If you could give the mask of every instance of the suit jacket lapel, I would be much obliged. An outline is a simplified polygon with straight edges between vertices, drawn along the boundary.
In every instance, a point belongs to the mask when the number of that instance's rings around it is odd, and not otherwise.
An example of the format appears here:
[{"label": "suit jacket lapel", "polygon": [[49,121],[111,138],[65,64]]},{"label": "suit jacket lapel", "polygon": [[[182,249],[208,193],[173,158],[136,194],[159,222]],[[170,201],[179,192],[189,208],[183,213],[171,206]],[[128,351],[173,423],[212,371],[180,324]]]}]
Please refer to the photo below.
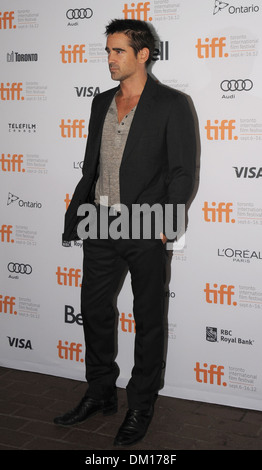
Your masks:
[{"label": "suit jacket lapel", "polygon": [[153,79],[149,75],[144,89],[142,93],[131,125],[124,152],[122,162],[123,163],[132,151],[136,143],[140,136],[143,132],[145,124],[148,120],[150,116],[150,111],[154,103],[154,97],[156,90],[156,85]]},{"label": "suit jacket lapel", "polygon": [[[130,129],[125,148],[122,160],[122,164],[130,154],[139,137],[143,131],[145,123],[150,118],[150,110],[154,103],[154,97],[156,90],[156,84],[152,78],[148,74],[148,78],[146,84],[139,101]],[[101,141],[104,122],[108,109],[116,92],[119,88],[119,86],[111,89],[99,110],[97,111],[95,119],[96,126],[95,131],[93,153],[95,156],[95,162],[99,157],[99,153]]]}]

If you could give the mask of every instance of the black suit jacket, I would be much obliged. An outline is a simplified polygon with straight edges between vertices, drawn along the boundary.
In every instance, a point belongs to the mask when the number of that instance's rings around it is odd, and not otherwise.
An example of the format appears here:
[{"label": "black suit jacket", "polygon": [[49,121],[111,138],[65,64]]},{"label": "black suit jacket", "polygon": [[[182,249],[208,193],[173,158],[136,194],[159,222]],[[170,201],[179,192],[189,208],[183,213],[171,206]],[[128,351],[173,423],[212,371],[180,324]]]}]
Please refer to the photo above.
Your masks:
[{"label": "black suit jacket", "polygon": [[[176,90],[168,88],[156,82],[149,76],[141,96],[131,125],[120,168],[120,202],[130,208],[132,204],[147,204],[152,205],[156,203],[186,204],[191,194],[194,184],[196,152],[196,143],[194,119],[186,96]],[[77,215],[78,208],[81,204],[94,201],[94,189],[99,171],[99,163],[100,145],[104,120],[112,100],[119,86],[97,95],[93,100],[89,124],[88,137],[83,167],[83,175],[76,188],[66,213],[63,240],[67,242],[76,238],[76,230],[79,219]]]}]

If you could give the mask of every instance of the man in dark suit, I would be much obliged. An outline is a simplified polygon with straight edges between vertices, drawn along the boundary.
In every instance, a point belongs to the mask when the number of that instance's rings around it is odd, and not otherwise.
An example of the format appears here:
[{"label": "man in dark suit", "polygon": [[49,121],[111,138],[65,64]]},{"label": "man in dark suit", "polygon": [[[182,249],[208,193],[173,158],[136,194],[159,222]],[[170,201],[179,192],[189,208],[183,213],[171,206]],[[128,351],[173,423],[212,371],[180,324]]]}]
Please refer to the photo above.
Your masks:
[{"label": "man in dark suit", "polygon": [[[106,28],[108,63],[112,79],[121,82],[119,86],[96,96],[93,101],[89,125],[89,133],[83,168],[83,176],[76,188],[65,218],[64,241],[75,239],[79,225],[82,204],[92,205],[97,211],[97,235],[84,237],[83,248],[84,254],[81,302],[86,348],[86,375],[88,390],[78,406],[64,415],[54,419],[57,424],[69,425],[79,422],[100,411],[107,415],[117,411],[116,381],[120,372],[115,361],[115,322],[114,299],[123,273],[127,266],[130,272],[134,301],[133,310],[136,328],[134,363],[130,380],[127,386],[128,411],[115,439],[114,445],[131,445],[144,436],[152,418],[154,401],[160,386],[163,358],[166,249],[166,226],[158,233],[156,220],[152,220],[150,237],[143,237],[143,230],[139,230],[139,237],[132,236],[134,224],[143,219],[143,213],[127,227],[126,236],[114,237],[109,229],[106,235],[101,231],[101,221],[106,214],[109,225],[117,222],[123,212],[123,208],[127,209],[131,220],[135,205],[151,207],[158,204],[164,211],[167,204],[175,209],[178,204],[186,204],[192,192],[194,181],[196,149],[194,123],[187,99],[184,95],[157,83],[148,75],[147,70],[155,49],[154,37],[147,23],[137,20],[114,20]],[[172,217],[173,230],[176,230],[176,210]]]}]

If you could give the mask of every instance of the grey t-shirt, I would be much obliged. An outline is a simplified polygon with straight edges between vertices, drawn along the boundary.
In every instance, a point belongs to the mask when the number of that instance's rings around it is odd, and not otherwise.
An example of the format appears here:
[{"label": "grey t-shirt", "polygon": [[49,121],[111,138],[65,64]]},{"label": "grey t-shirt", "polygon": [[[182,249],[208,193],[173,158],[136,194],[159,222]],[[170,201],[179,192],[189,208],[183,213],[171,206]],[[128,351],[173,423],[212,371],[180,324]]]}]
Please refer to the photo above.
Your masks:
[{"label": "grey t-shirt", "polygon": [[120,123],[118,121],[118,116],[116,102],[114,97],[107,113],[104,124],[103,129],[100,152],[100,172],[95,191],[95,202],[100,205],[112,207],[120,211],[120,202],[119,171],[125,146],[130,128],[135,112],[136,106],[124,117]]}]

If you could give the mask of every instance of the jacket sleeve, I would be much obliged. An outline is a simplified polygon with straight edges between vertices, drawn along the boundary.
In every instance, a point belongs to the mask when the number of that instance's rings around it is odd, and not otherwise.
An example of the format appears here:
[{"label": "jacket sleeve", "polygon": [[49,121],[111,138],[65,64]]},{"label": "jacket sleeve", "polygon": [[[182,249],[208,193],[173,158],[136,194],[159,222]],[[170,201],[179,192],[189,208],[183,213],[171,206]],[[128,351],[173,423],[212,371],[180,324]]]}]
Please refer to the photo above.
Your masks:
[{"label": "jacket sleeve", "polygon": [[196,126],[193,114],[188,99],[185,95],[178,93],[171,102],[169,115],[167,124],[166,137],[168,168],[168,204],[173,204],[173,229],[179,231],[179,227],[177,227],[177,205],[182,204],[186,205],[193,191],[195,180],[196,158]]},{"label": "jacket sleeve", "polygon": [[168,161],[169,178],[168,193],[168,202],[174,204],[186,204],[190,196],[193,189],[195,177],[196,155],[196,136],[194,118],[187,99],[184,95],[179,94],[172,106],[168,120],[166,137]]}]

